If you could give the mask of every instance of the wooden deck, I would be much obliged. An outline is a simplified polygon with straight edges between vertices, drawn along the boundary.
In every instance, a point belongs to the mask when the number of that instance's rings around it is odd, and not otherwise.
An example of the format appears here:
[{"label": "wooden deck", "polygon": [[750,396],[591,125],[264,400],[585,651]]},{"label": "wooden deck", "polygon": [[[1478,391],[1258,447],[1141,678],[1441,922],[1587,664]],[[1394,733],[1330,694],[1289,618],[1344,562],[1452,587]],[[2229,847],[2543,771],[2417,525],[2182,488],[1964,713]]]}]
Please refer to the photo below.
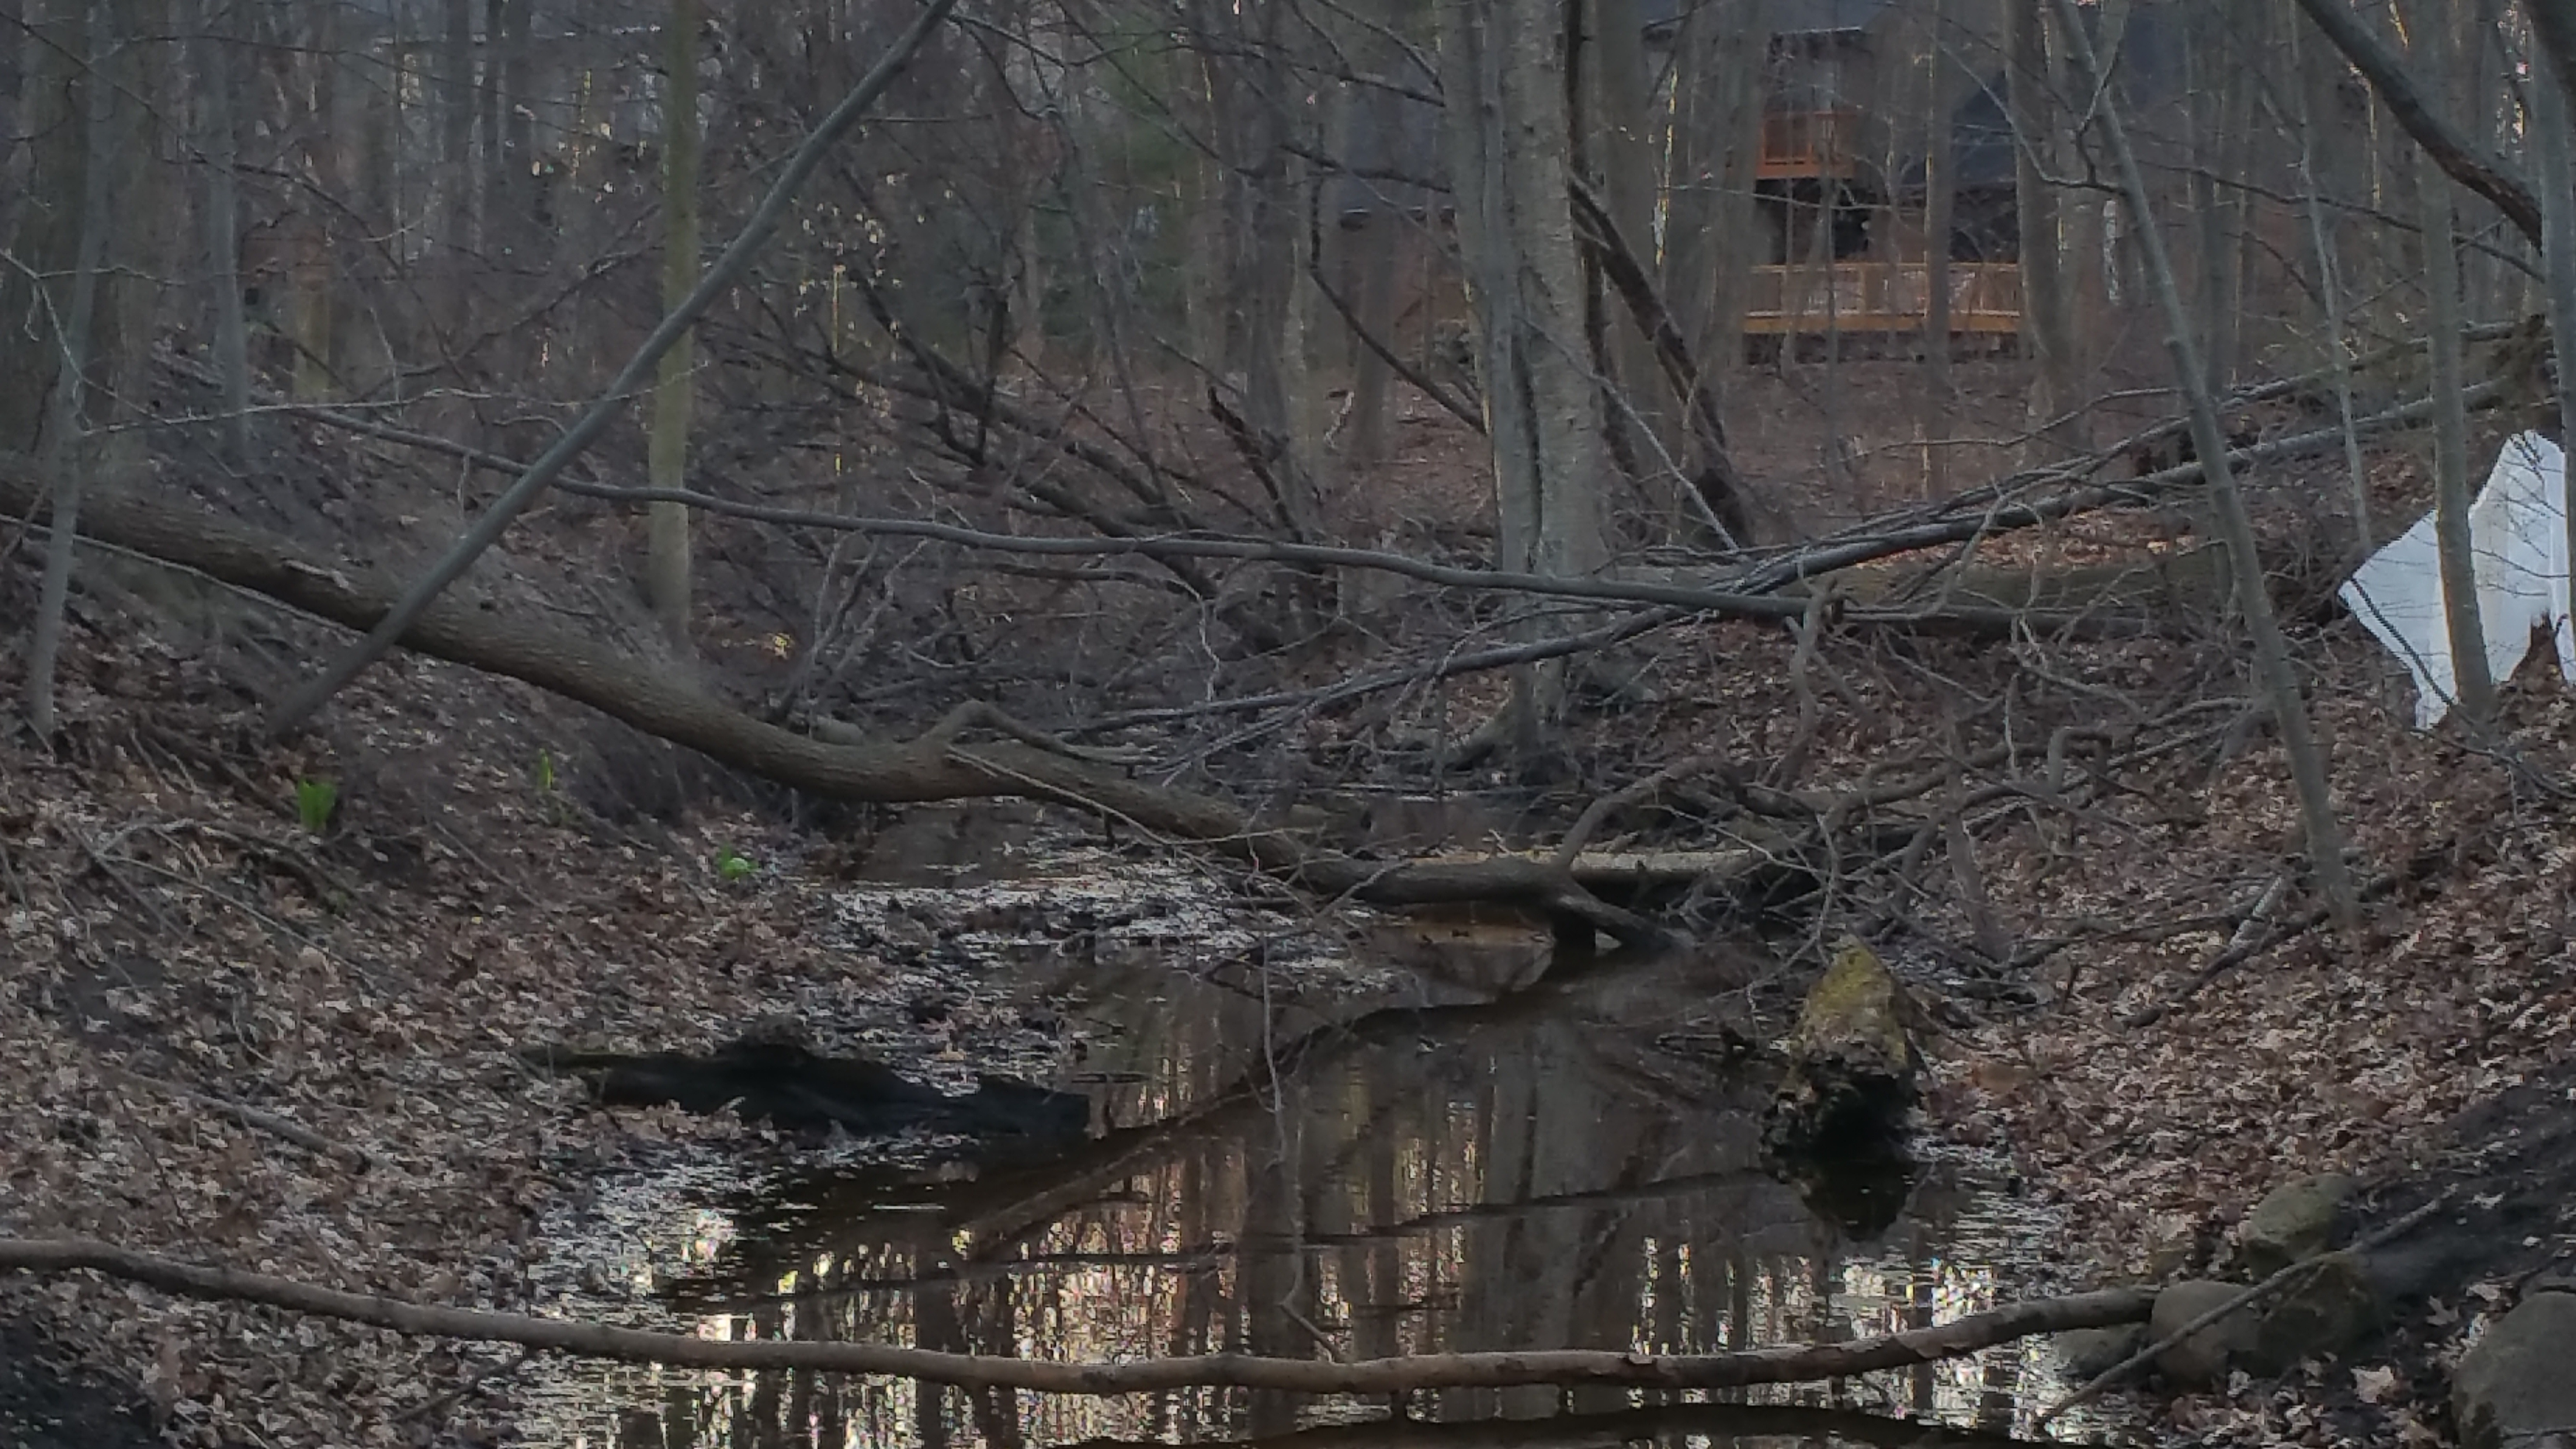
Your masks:
[{"label": "wooden deck", "polygon": [[1783,180],[1808,177],[1850,177],[1855,173],[1861,116],[1851,108],[1805,111],[1767,111],[1762,118],[1757,177],[1764,180]]},{"label": "wooden deck", "polygon": [[[1841,262],[1825,266],[1762,266],[1753,269],[1743,331],[1757,335],[1814,335],[1832,331],[1857,334],[1919,331],[1924,324],[1928,300],[1928,267],[1922,262]],[[1954,263],[1949,266],[1950,328],[1953,334],[2015,335],[2020,331],[2021,287],[2017,263]]]}]

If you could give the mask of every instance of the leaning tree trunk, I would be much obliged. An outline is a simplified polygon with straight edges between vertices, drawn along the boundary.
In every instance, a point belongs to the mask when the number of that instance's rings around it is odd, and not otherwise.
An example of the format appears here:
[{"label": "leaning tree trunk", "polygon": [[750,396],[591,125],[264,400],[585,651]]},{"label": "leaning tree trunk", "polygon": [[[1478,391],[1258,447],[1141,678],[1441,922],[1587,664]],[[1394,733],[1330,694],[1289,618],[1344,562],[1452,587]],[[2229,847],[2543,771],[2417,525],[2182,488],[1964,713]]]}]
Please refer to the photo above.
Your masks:
[{"label": "leaning tree trunk", "polygon": [[208,275],[211,284],[212,354],[222,393],[223,416],[218,434],[220,457],[234,470],[247,467],[250,451],[250,373],[240,254],[236,61],[233,0],[203,0],[199,15],[203,35],[197,48],[197,85],[201,101],[201,124],[207,161],[203,216]]},{"label": "leaning tree trunk", "polygon": [[[675,311],[696,284],[700,270],[698,173],[700,153],[698,63],[699,0],[671,0],[666,41],[663,128],[664,249],[661,281],[664,311]],[[685,653],[688,649],[692,567],[689,510],[681,503],[665,501],[649,505],[646,590],[652,610],[668,642]],[[683,332],[660,360],[648,440],[648,476],[657,491],[684,488],[692,408],[694,327]]]},{"label": "leaning tree trunk", "polygon": [[[1599,492],[1606,465],[1598,389],[1590,372],[1584,333],[1584,281],[1569,208],[1570,140],[1563,47],[1566,30],[1562,0],[1442,0],[1440,11],[1442,81],[1458,238],[1472,304],[1497,497],[1499,567],[1561,577],[1593,574],[1607,559]],[[1564,663],[1525,666],[1516,676],[1511,701],[1478,741],[1533,753],[1562,713],[1569,691]]]},{"label": "leaning tree trunk", "polygon": [[2306,849],[2317,884],[2339,924],[2350,925],[2358,918],[2359,899],[2343,851],[2343,836],[2334,812],[2325,761],[2313,734],[2288,647],[2271,605],[2251,520],[2228,460],[2227,444],[2192,335],[2191,320],[2156,222],[2148,190],[2117,105],[2110,99],[2098,59],[2081,26],[2075,0],[2053,0],[2053,12],[2062,25],[2084,89],[2098,98],[2097,119],[2127,205],[2134,215],[2140,249],[2165,322],[2167,348],[2175,378],[2188,403],[2191,435],[2209,483],[2220,533],[2229,555],[2253,648],[2258,679],[2282,738],[2302,816]]}]

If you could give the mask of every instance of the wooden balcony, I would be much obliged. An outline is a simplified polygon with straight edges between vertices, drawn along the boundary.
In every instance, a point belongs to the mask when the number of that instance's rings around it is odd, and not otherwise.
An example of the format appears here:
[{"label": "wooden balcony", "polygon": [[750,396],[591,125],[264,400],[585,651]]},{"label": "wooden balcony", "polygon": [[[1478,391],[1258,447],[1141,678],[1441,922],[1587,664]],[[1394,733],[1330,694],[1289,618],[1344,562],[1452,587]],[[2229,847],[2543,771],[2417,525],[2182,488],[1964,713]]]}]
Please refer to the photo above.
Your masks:
[{"label": "wooden balcony", "polygon": [[[1830,330],[1854,334],[1920,331],[1929,305],[1927,264],[1854,261],[1821,266],[1760,266],[1752,269],[1744,331],[1756,335],[1820,335]],[[1952,334],[2017,335],[2021,309],[2021,283],[2017,263],[1953,263],[1948,267]]]},{"label": "wooden balcony", "polygon": [[1765,111],[1762,120],[1757,172],[1758,179],[1775,180],[1811,177],[1851,177],[1859,140],[1860,112],[1850,109]]}]

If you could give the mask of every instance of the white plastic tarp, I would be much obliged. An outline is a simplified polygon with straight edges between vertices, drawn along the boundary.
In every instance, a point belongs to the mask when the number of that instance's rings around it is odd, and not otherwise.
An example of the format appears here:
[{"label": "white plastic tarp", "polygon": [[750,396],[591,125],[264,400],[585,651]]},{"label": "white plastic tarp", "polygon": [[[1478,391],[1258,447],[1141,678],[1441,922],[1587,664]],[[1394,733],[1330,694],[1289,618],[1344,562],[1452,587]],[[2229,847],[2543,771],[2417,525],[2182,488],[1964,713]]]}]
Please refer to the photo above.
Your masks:
[{"label": "white plastic tarp", "polygon": [[[2576,628],[2572,628],[2569,544],[2565,520],[2569,497],[2564,458],[2557,444],[2529,431],[2507,441],[2469,516],[2482,636],[2491,677],[2501,682],[2515,671],[2528,653],[2532,629],[2551,624],[2562,675],[2576,683]],[[2433,519],[2430,513],[2360,566],[2338,592],[2368,630],[2408,668],[2417,689],[2415,720],[2418,729],[2437,724],[2456,700],[2456,673],[2445,627]]]}]

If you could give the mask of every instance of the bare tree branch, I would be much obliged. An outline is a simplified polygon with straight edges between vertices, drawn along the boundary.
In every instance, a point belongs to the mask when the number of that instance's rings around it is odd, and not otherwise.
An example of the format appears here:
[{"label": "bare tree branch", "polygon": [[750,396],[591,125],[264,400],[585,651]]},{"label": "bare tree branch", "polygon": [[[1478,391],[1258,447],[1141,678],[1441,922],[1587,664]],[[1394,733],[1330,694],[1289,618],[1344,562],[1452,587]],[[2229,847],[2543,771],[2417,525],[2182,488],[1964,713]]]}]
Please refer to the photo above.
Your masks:
[{"label": "bare tree branch", "polygon": [[[2400,127],[2455,181],[2491,201],[2536,247],[2542,241],[2543,225],[2541,208],[2530,186],[2505,159],[2487,149],[2426,103],[2407,74],[2407,62],[2381,42],[2344,0],[2297,0],[2301,10],[2369,82]],[[2551,7],[2544,3],[2528,6],[2545,43],[2549,37],[2540,15]]]},{"label": "bare tree branch", "polygon": [[0,1268],[49,1274],[84,1269],[186,1296],[255,1303],[423,1336],[510,1343],[586,1357],[737,1370],[801,1370],[888,1375],[941,1384],[1099,1397],[1205,1385],[1311,1394],[1391,1394],[1443,1388],[1595,1384],[1674,1389],[1817,1381],[1965,1356],[2018,1337],[2142,1321],[2152,1308],[2153,1293],[2137,1289],[2110,1289],[2007,1305],[1937,1325],[1840,1343],[1783,1345],[1710,1355],[1661,1355],[1610,1350],[1553,1350],[1456,1353],[1337,1362],[1228,1353],[1119,1362],[1053,1362],[872,1344],[785,1340],[733,1342],[488,1311],[425,1305],[136,1252],[93,1240],[0,1240]]}]

